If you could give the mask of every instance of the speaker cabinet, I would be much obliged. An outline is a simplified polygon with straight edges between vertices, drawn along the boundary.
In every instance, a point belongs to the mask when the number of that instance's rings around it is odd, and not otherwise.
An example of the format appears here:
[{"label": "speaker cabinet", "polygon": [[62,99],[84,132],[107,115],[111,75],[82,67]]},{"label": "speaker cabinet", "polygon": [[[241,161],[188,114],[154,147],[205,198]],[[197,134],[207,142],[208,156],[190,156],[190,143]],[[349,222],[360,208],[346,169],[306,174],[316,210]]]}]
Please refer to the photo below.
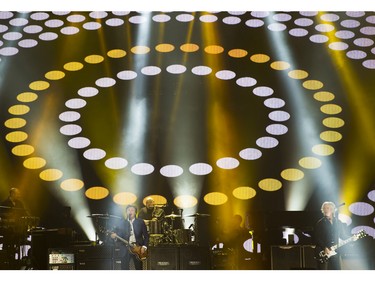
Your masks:
[{"label": "speaker cabinet", "polygon": [[150,270],[178,270],[179,268],[179,255],[178,248],[176,247],[149,247],[149,255],[147,261],[147,268]]},{"label": "speaker cabinet", "polygon": [[86,260],[77,260],[76,265],[76,269],[79,270],[112,270],[113,268],[113,260],[111,259],[88,259]]},{"label": "speaker cabinet", "polygon": [[302,248],[299,246],[271,246],[271,269],[274,270],[281,270],[300,269],[303,267],[302,262]]},{"label": "speaker cabinet", "polygon": [[181,257],[179,258],[180,264],[179,262],[180,268],[178,269],[185,270],[205,270],[210,269],[210,256],[209,249],[206,247],[197,247],[191,246],[193,247],[182,247],[181,246],[179,256]]},{"label": "speaker cabinet", "polygon": [[302,265],[304,269],[308,269],[310,270],[317,269],[317,262],[315,259],[315,245],[304,245],[303,247],[302,245],[303,255],[303,265]]},{"label": "speaker cabinet", "polygon": [[98,245],[96,246],[86,245],[84,246],[75,246],[74,248],[77,260],[96,259],[111,259],[113,256],[114,251],[114,247],[110,246],[106,246]]}]

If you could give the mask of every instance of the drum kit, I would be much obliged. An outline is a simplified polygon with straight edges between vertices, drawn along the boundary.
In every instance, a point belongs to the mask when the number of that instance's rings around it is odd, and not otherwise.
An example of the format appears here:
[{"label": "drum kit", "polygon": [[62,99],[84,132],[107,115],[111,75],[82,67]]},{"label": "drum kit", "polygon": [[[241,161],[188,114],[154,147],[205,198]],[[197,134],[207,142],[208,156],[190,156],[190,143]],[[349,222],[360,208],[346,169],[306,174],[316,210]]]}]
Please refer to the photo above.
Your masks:
[{"label": "drum kit", "polygon": [[[194,222],[187,230],[184,227],[182,215],[176,214],[172,211],[172,213],[167,215],[156,218],[155,217],[151,220],[144,220],[146,224],[149,235],[149,246],[170,245],[199,245],[199,232],[197,220],[201,217],[206,217],[210,216],[209,214],[195,213],[184,217],[194,217]],[[121,217],[108,214],[92,214],[86,217],[92,218],[96,229],[111,229],[116,223],[112,222],[112,220],[122,219]],[[101,231],[96,231],[95,235],[96,237],[96,242],[99,244],[105,240],[105,236],[101,237]]]},{"label": "drum kit", "polygon": [[207,214],[203,214],[197,213],[190,215],[185,216],[188,217],[195,217],[194,223],[188,229],[184,228],[183,220],[181,215],[173,213],[166,215],[162,218],[145,221],[149,231],[150,236],[149,243],[150,246],[168,245],[199,245],[199,239],[197,219],[200,217],[206,216],[207,217],[211,215]]}]

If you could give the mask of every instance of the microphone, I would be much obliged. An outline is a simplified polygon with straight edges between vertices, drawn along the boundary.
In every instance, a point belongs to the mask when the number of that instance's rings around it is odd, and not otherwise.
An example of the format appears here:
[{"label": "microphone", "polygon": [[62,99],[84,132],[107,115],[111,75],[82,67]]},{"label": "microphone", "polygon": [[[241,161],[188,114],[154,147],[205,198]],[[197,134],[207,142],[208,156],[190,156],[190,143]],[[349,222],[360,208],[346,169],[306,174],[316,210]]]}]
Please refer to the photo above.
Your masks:
[{"label": "microphone", "polygon": [[188,228],[189,229],[191,229],[194,225],[195,224],[191,224]]},{"label": "microphone", "polygon": [[335,211],[339,210],[337,209],[345,205],[345,202],[344,202],[340,204],[335,208]]}]

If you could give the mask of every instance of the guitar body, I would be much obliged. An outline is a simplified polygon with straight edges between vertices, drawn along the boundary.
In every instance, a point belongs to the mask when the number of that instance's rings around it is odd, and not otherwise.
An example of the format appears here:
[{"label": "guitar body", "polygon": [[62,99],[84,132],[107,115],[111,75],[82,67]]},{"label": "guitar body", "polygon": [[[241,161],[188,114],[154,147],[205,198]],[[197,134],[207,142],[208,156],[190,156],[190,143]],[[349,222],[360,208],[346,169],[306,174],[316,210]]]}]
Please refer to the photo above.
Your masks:
[{"label": "guitar body", "polygon": [[135,255],[138,260],[142,261],[146,259],[148,255],[147,249],[146,251],[142,253],[142,246],[134,245],[131,246],[128,247],[128,248],[131,254]]},{"label": "guitar body", "polygon": [[357,240],[366,236],[368,235],[362,230],[348,239],[343,241],[342,242],[331,247],[330,246],[331,251],[330,252],[326,254],[324,250],[321,250],[315,258],[317,260],[321,263],[326,263],[332,256],[337,255],[337,254],[336,250],[345,245],[349,243]]}]

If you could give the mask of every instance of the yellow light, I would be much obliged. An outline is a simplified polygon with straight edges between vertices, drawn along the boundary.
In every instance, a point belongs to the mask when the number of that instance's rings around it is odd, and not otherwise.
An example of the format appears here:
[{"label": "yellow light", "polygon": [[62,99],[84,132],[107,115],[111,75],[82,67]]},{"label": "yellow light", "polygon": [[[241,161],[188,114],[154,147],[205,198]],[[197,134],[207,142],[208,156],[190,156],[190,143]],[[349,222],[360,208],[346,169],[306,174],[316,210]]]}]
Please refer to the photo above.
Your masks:
[{"label": "yellow light", "polygon": [[109,193],[108,189],[104,187],[96,186],[97,187],[92,187],[86,190],[85,194],[87,198],[95,200],[98,200],[103,199],[109,195]]},{"label": "yellow light", "polygon": [[204,196],[204,200],[207,204],[214,205],[221,205],[227,202],[228,198],[224,193],[218,192],[212,192],[210,193],[209,193]]},{"label": "yellow light", "polygon": [[332,115],[340,113],[342,110],[343,109],[339,106],[334,104],[325,104],[327,105],[323,105],[320,109],[323,113],[327,114],[331,114]]},{"label": "yellow light", "polygon": [[188,44],[184,44],[180,46],[180,48],[183,52],[187,52],[187,53],[191,52],[195,52],[199,50],[199,46],[195,44],[187,43]]},{"label": "yellow light", "polygon": [[204,51],[210,54],[219,54],[223,52],[224,50],[225,49],[221,46],[217,45],[209,45],[211,46],[207,46],[204,50],[206,50]]},{"label": "yellow light", "polygon": [[272,62],[270,66],[272,66],[270,67],[276,70],[285,70],[290,68],[290,64],[286,62],[282,61],[274,61],[276,62]]},{"label": "yellow light", "polygon": [[85,57],[84,61],[85,60],[88,63],[93,64],[97,64],[103,62],[104,60],[103,56],[97,55],[92,55]]},{"label": "yellow light", "polygon": [[69,62],[64,65],[64,69],[68,71],[77,71],[82,69],[83,68],[83,64],[79,62]]},{"label": "yellow light", "polygon": [[26,124],[26,120],[21,118],[11,118],[6,121],[5,121],[4,125],[8,128],[14,129],[24,127]]},{"label": "yellow light", "polygon": [[322,102],[326,102],[331,101],[335,98],[334,94],[333,94],[330,92],[325,91],[321,91],[314,94],[314,99],[315,99]]},{"label": "yellow light", "polygon": [[26,159],[23,163],[24,167],[30,169],[39,169],[45,166],[46,164],[46,160],[40,157],[33,157]]},{"label": "yellow light", "polygon": [[342,139],[342,135],[338,132],[334,131],[325,131],[320,134],[320,138],[325,141],[330,142],[336,142],[341,140]]},{"label": "yellow light", "polygon": [[50,71],[45,74],[45,78],[49,79],[50,80],[59,80],[65,77],[65,73],[61,71]]},{"label": "yellow light", "polygon": [[146,54],[146,53],[150,52],[150,48],[146,46],[136,46],[132,48],[131,47],[131,52],[135,54]]},{"label": "yellow light", "polygon": [[308,80],[304,82],[302,83],[304,84],[302,84],[304,88],[311,90],[315,90],[320,89],[323,87],[323,83],[321,81],[315,80]]},{"label": "yellow light", "polygon": [[108,50],[107,54],[109,57],[114,58],[121,58],[126,56],[126,51],[119,49],[114,49],[109,51]]},{"label": "yellow light", "polygon": [[333,154],[335,150],[334,149],[332,146],[324,144],[319,144],[312,147],[312,150],[315,154],[323,156],[327,156]]},{"label": "yellow light", "polygon": [[262,190],[269,191],[275,191],[279,190],[282,186],[282,184],[279,180],[270,178],[266,178],[268,179],[264,179],[259,182],[258,185]]},{"label": "yellow light", "polygon": [[228,52],[228,55],[234,58],[241,58],[245,57],[248,53],[246,50],[240,49],[233,49]]},{"label": "yellow light", "polygon": [[15,146],[12,150],[12,153],[17,156],[26,156],[32,154],[35,150],[33,146],[25,144]]},{"label": "yellow light", "polygon": [[29,88],[32,90],[39,91],[45,90],[45,89],[49,88],[50,84],[48,82],[44,81],[35,81],[29,84]]},{"label": "yellow light", "polygon": [[83,188],[84,184],[82,180],[76,179],[67,179],[62,182],[60,186],[63,190],[68,191],[77,191]]},{"label": "yellow light", "polygon": [[288,73],[288,76],[294,79],[304,79],[308,77],[308,73],[306,71],[302,70],[293,70]]},{"label": "yellow light", "polygon": [[39,176],[42,180],[49,181],[55,181],[61,178],[63,175],[62,171],[61,171],[57,169],[47,169],[43,171],[39,174]]},{"label": "yellow light", "polygon": [[285,179],[286,180],[292,181],[296,181],[300,180],[304,177],[304,173],[300,170],[299,169],[289,168],[291,169],[286,169],[281,172],[281,177]]},{"label": "yellow light", "polygon": [[27,139],[28,136],[27,133],[20,131],[13,131],[15,132],[8,133],[5,138],[6,138],[7,141],[12,142],[21,142]]},{"label": "yellow light", "polygon": [[142,201],[144,205],[146,205],[146,201],[148,197],[152,197],[154,201],[154,204],[159,205],[163,205],[167,203],[167,199],[163,196],[159,195],[148,195],[150,196],[146,196],[143,200],[144,201]]},{"label": "yellow light", "polygon": [[182,208],[189,208],[193,207],[197,204],[198,200],[193,196],[189,195],[179,195],[181,196],[177,196],[174,200],[174,203],[177,207]]},{"label": "yellow light", "polygon": [[269,61],[270,59],[271,58],[267,55],[263,54],[255,54],[250,57],[250,60],[256,63],[265,63]]},{"label": "yellow light", "polygon": [[155,47],[155,48],[157,51],[165,53],[173,51],[176,48],[173,45],[169,44],[160,44]]},{"label": "yellow light", "polygon": [[14,115],[23,115],[29,112],[30,110],[30,108],[28,106],[24,105],[13,105],[15,106],[11,106],[8,110],[8,112]]},{"label": "yellow light", "polygon": [[345,121],[340,118],[334,117],[327,117],[329,118],[325,118],[322,122],[326,127],[333,128],[339,128],[345,125]]},{"label": "yellow light", "polygon": [[319,158],[311,157],[304,157],[299,160],[299,165],[304,168],[309,169],[314,169],[319,168],[322,164],[321,160],[317,159]]},{"label": "yellow light", "polygon": [[121,205],[125,205],[132,204],[137,201],[137,197],[135,194],[128,192],[121,192],[117,194],[113,197],[113,200],[116,204]]},{"label": "yellow light", "polygon": [[32,92],[26,92],[22,93],[17,96],[17,100],[23,102],[31,102],[35,101],[38,97],[39,96]]},{"label": "yellow light", "polygon": [[239,187],[233,190],[233,196],[239,199],[245,200],[250,199],[256,196],[256,190],[250,187],[244,186],[243,187]]}]

